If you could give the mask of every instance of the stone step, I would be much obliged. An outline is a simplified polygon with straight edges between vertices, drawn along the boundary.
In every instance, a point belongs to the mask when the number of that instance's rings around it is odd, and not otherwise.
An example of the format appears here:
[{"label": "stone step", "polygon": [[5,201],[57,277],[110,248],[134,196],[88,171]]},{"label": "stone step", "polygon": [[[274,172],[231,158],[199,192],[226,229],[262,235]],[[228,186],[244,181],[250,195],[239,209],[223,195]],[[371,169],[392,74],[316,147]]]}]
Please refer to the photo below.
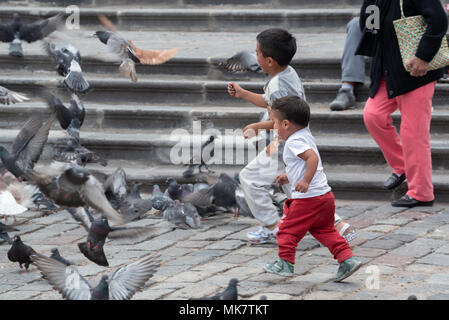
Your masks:
[{"label": "stone step", "polygon": [[[202,143],[211,135],[215,135],[215,156],[211,162],[227,166],[242,165],[253,159],[256,155],[256,149],[253,142],[256,138],[248,140],[243,138],[241,130],[221,131],[217,129],[197,126],[192,133],[185,129],[140,131],[120,130],[81,131],[81,143],[91,150],[96,152],[106,159],[134,161],[144,161],[155,164],[174,164],[187,163]],[[384,165],[385,160],[379,148],[371,137],[367,134],[340,134],[315,134],[323,164],[357,165],[361,166]],[[433,135],[431,141],[433,169],[449,169],[449,135]],[[42,159],[50,159],[55,152],[54,147],[64,147],[67,139],[61,130],[52,130],[43,154]],[[0,134],[0,143],[10,149],[13,140],[19,130],[1,129]]]},{"label": "stone step", "polygon": [[[119,30],[150,31],[228,31],[234,32],[261,31],[261,24],[263,28],[280,27],[291,30],[309,31],[345,32],[346,23],[353,17],[359,14],[359,8],[315,8],[311,9],[297,8],[225,8],[221,7],[193,8],[135,8],[123,7],[118,10],[114,8],[88,8],[80,7],[80,23],[83,28],[102,28],[98,18],[98,14],[104,14],[116,25]],[[0,11],[0,21],[6,21],[10,20],[14,12],[19,12],[24,21],[34,21],[40,18],[45,18],[60,12],[66,13],[66,7],[43,7],[33,8],[3,7]]]},{"label": "stone step", "polygon": [[[384,165],[370,166],[342,165],[344,164],[333,165],[325,164],[324,168],[328,181],[337,199],[358,200],[367,200],[365,199],[388,201],[401,196],[406,190],[398,190],[394,193],[383,188],[383,184],[387,178],[391,175],[391,169]],[[125,170],[128,183],[140,182],[143,183],[142,188],[143,192],[152,192],[152,186],[156,184],[160,185],[163,190],[166,186],[166,180],[168,177],[172,177],[181,183],[194,183],[200,181],[204,181],[205,174],[197,174],[193,177],[189,178],[182,177],[182,173],[187,167],[176,165],[159,165],[152,163],[146,163],[134,161],[114,160],[109,162],[108,167],[103,167],[89,164],[86,168],[108,174],[113,173],[116,168],[121,167]],[[449,175],[446,170],[433,170],[433,180],[436,203],[449,203]],[[216,172],[207,175],[215,179],[221,173],[226,173],[232,177],[236,172],[240,172],[244,165],[228,166],[221,166],[211,165],[210,168]],[[37,164],[37,168],[49,163],[46,161],[42,161]]]},{"label": "stone step", "polygon": [[[112,130],[132,130],[139,132],[147,130],[183,128],[192,131],[194,121],[200,121],[203,128],[215,128],[222,131],[226,129],[234,130],[243,128],[250,123],[257,122],[263,109],[236,102],[233,106],[205,105],[166,105],[160,104],[156,105],[140,104],[132,105],[126,103],[113,105],[92,103],[84,103],[87,113],[83,127],[83,131],[93,131],[101,129]],[[368,134],[363,119],[363,102],[359,108],[340,112],[330,111],[328,104],[311,104],[312,117],[310,126],[314,134],[324,135]],[[6,106],[0,105],[0,129],[18,129],[33,115],[37,113],[49,115],[47,104],[40,102],[31,102]],[[432,135],[449,134],[449,105],[442,110],[434,109],[432,116],[431,131]],[[392,116],[398,132],[400,128],[400,114],[397,110]],[[59,124],[55,123],[53,129],[59,130]],[[68,100],[64,100],[65,104],[68,105]]]},{"label": "stone step", "polygon": [[[75,3],[83,8],[86,7],[96,8],[103,7],[106,9],[113,7],[120,9],[131,7],[142,8],[151,8],[156,7],[165,8],[194,7],[215,7],[215,6],[228,8],[231,7],[257,7],[274,8],[285,7],[330,8],[349,7],[360,6],[360,2],[356,0],[338,0],[334,1],[328,0],[316,0],[312,2],[305,0],[153,0],[144,2],[140,0],[127,0],[125,5],[121,0],[79,0]],[[12,6],[20,6],[25,4],[30,7],[55,6],[69,6],[74,4],[72,0],[7,0],[5,3]]]},{"label": "stone step", "polygon": [[[141,103],[149,103],[154,104],[165,103],[205,105],[205,104],[234,105],[238,100],[230,96],[227,92],[228,81],[208,80],[170,80],[142,79],[135,83],[128,79],[117,78],[105,79],[98,76],[94,78],[87,78],[92,87],[92,91],[83,97],[86,102],[105,103],[126,103],[130,104]],[[38,88],[44,86],[55,89],[62,97],[67,91],[61,83],[61,79],[49,75],[46,77],[26,76],[0,76],[0,85],[16,91],[36,95]],[[327,104],[335,98],[336,94],[341,85],[339,82],[303,82],[304,88],[309,103],[318,103]],[[449,95],[449,84],[439,82],[436,86],[433,104],[436,109],[442,109],[446,106]],[[262,94],[265,82],[251,81],[252,82],[240,81],[239,83],[243,88]],[[368,92],[368,85],[358,87],[355,92],[357,101],[361,102],[366,101]]]}]

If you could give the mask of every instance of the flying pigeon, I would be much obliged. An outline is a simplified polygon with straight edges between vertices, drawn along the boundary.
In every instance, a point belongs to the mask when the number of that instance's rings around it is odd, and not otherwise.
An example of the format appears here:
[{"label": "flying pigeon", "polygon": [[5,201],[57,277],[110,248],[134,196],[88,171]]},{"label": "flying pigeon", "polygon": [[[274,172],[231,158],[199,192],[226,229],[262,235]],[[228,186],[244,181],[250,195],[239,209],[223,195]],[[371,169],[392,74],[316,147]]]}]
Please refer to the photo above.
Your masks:
[{"label": "flying pigeon", "polygon": [[0,222],[0,238],[12,245],[13,242],[7,232],[18,231],[20,231],[19,230],[11,226],[6,225]]},{"label": "flying pigeon", "polygon": [[62,263],[67,266],[72,265],[74,265],[75,264],[71,261],[66,259],[61,256],[58,249],[56,248],[52,248],[50,258],[51,258]]},{"label": "flying pigeon", "polygon": [[43,91],[41,94],[44,99],[49,107],[51,111],[56,113],[56,116],[62,129],[67,130],[73,119],[79,119],[80,128],[84,121],[85,116],[86,112],[84,106],[82,102],[76,94],[72,94],[72,98],[70,102],[70,106],[68,108],[63,104],[61,100],[49,91]]},{"label": "flying pigeon", "polygon": [[80,130],[81,124],[78,118],[74,118],[71,122],[67,129],[68,137],[66,146],[62,150],[55,148],[55,152],[52,160],[70,163],[74,163],[80,166],[84,166],[88,163],[98,163],[103,166],[107,166],[107,160],[103,158],[96,153],[92,151],[81,145],[80,140]]},{"label": "flying pigeon", "polygon": [[112,32],[106,31],[98,31],[94,34],[100,41],[106,45],[109,51],[117,56],[121,64],[119,68],[120,72],[131,79],[133,82],[137,82],[137,76],[135,68],[136,63],[155,65],[164,63],[172,58],[178,51],[178,49],[160,50],[162,51],[154,50],[143,50],[136,47],[131,40],[126,40],[117,34],[117,30],[110,20],[103,15],[99,15],[99,20]]},{"label": "flying pigeon", "polygon": [[[200,173],[202,172],[202,168],[203,166],[207,169],[209,173],[214,173],[214,171],[210,170],[206,162],[204,161],[208,161],[210,158],[214,157],[214,147],[212,144],[211,148],[207,148],[208,153],[205,153],[205,150],[207,146],[214,142],[215,137],[214,136],[210,136],[207,141],[202,144],[201,147],[201,156],[200,163],[195,163],[194,158],[193,156],[189,161],[189,165],[188,169],[183,172],[183,176],[185,177],[189,177],[193,176],[193,174],[196,168],[198,168]],[[205,160],[203,156],[207,154],[208,158],[206,159]]]},{"label": "flying pigeon", "polygon": [[20,237],[21,236],[16,235],[13,239],[13,242],[11,247],[7,254],[9,260],[13,262],[18,262],[21,269],[22,269],[22,264],[26,265],[25,266],[25,272],[27,272],[30,264],[33,262],[30,258],[31,255],[36,253],[33,248],[23,243]]},{"label": "flying pigeon", "polygon": [[58,44],[47,42],[45,44],[45,48],[48,54],[56,65],[56,70],[59,75],[65,77],[63,81],[64,85],[73,93],[86,93],[92,88],[82,74],[81,61],[81,55],[79,50],[72,44]]},{"label": "flying pigeon", "polygon": [[14,140],[12,146],[11,152],[9,152],[2,146],[0,146],[0,157],[7,170],[20,180],[23,179],[23,176],[26,171],[31,170],[39,159],[45,145],[47,141],[51,125],[57,116],[53,113],[49,121],[45,125],[43,124],[40,116],[34,116],[29,119],[22,128]]},{"label": "flying pigeon", "polygon": [[14,13],[12,22],[8,24],[0,24],[0,41],[10,43],[9,52],[9,56],[23,57],[23,52],[21,42],[23,40],[29,43],[44,39],[46,37],[63,25],[64,21],[64,15],[60,14],[34,23],[27,24],[23,24],[18,13]]},{"label": "flying pigeon", "polygon": [[58,162],[54,162],[49,166],[41,168],[39,172],[32,170],[26,173],[26,177],[39,188],[42,193],[56,204],[63,207],[71,207],[75,208],[89,206],[107,217],[111,221],[116,224],[123,224],[125,219],[110,205],[104,193],[103,185],[86,169],[75,164],[71,164]]},{"label": "flying pigeon", "polygon": [[15,92],[4,87],[0,86],[0,103],[1,103],[5,105],[15,104],[16,103],[30,100],[27,96],[21,93]]},{"label": "flying pigeon", "polygon": [[32,256],[33,261],[42,274],[57,291],[67,300],[130,300],[134,294],[143,287],[148,280],[156,273],[156,269],[160,266],[159,256],[151,255],[145,257],[135,262],[120,268],[115,271],[110,277],[103,275],[98,285],[94,288],[89,284],[85,278],[80,275],[75,267],[66,265],[40,254],[36,254]]},{"label": "flying pigeon", "polygon": [[223,69],[229,72],[234,73],[242,73],[246,72],[263,73],[262,69],[258,63],[257,58],[256,52],[251,52],[247,50],[244,50],[237,53],[224,61],[219,63],[218,66]]},{"label": "flying pigeon", "polygon": [[172,205],[173,205],[174,201],[167,195],[161,192],[159,185],[154,185],[151,199],[153,208],[160,211],[164,211],[165,210]]},{"label": "flying pigeon", "polygon": [[239,280],[235,278],[234,278],[229,281],[228,287],[222,292],[216,295],[209,297],[205,297],[200,300],[238,300],[238,293],[237,286],[239,282]]}]

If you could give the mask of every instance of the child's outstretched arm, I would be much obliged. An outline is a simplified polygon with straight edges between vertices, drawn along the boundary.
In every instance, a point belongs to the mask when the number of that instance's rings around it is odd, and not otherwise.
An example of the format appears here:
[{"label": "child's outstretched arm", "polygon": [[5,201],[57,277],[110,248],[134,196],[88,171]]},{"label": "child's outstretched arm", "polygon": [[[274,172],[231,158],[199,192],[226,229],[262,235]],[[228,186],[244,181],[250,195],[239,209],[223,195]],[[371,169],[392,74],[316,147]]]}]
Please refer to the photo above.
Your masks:
[{"label": "child's outstretched arm", "polygon": [[267,108],[267,105],[261,94],[258,94],[244,89],[239,85],[237,83],[231,82],[229,83],[228,84],[228,93],[232,96],[236,98],[240,98],[245,100],[257,106]]},{"label": "child's outstretched arm", "polygon": [[306,168],[305,173],[302,179],[296,184],[295,189],[295,190],[299,192],[306,193],[308,189],[309,185],[313,178],[317,169],[319,160],[317,155],[313,149],[308,149],[308,150],[298,155],[298,157],[299,157],[306,162]]}]

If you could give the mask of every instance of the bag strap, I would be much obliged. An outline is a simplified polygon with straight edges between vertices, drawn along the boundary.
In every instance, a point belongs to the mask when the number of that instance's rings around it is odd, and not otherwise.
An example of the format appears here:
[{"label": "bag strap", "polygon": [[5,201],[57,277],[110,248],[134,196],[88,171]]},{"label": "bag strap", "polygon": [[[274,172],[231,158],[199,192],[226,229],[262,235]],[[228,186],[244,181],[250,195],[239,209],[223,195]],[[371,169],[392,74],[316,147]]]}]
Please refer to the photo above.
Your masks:
[{"label": "bag strap", "polygon": [[403,0],[400,0],[400,5],[401,15],[401,19],[404,19],[405,17],[403,7]]}]

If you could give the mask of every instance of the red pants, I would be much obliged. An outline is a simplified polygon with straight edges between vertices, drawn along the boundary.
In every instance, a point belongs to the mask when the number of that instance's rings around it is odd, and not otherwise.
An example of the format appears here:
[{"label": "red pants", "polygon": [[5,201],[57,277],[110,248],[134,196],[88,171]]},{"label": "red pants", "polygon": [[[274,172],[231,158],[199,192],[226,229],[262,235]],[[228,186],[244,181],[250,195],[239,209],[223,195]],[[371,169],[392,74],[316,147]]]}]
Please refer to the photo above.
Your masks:
[{"label": "red pants", "polygon": [[324,195],[310,198],[300,199],[287,199],[284,205],[284,209],[283,216],[278,225],[279,229],[276,235],[279,249],[279,257],[293,264],[295,263],[295,259],[296,249],[299,242],[305,235],[308,232],[322,244],[327,247],[334,257],[339,263],[353,256],[353,254],[348,244],[335,228],[334,224],[335,204],[334,194],[329,192]]},{"label": "red pants", "polygon": [[[364,122],[369,132],[380,148],[386,160],[395,173],[399,175],[405,173],[408,185],[407,195],[419,201],[434,201],[434,196],[432,180],[432,165],[430,139],[430,128],[432,109],[432,102],[436,81],[430,83],[403,95],[388,99],[385,81],[383,78],[375,98],[369,98],[364,109]],[[399,108],[401,115],[400,137],[392,122],[391,114]]]}]

